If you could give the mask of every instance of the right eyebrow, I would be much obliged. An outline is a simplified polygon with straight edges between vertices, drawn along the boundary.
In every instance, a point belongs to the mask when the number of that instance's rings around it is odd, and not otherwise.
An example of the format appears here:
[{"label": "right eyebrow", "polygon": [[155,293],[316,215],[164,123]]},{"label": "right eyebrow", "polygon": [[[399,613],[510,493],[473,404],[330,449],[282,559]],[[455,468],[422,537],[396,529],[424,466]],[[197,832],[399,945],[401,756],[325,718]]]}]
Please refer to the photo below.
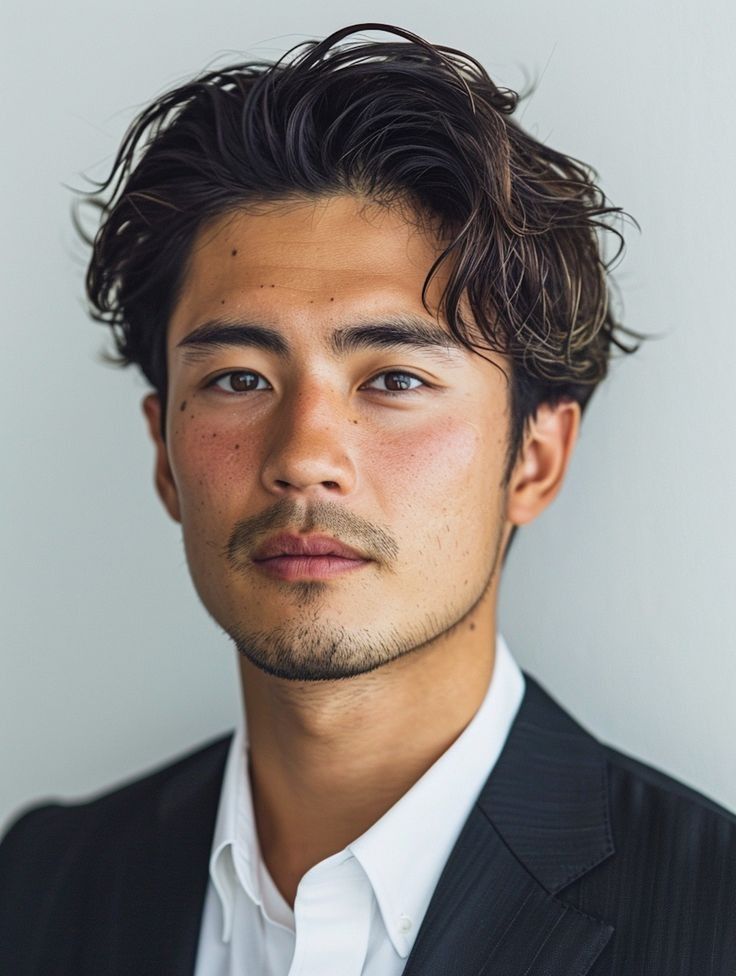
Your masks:
[{"label": "right eyebrow", "polygon": [[258,348],[288,360],[291,356],[291,350],[287,342],[278,331],[259,324],[244,322],[229,322],[225,320],[216,319],[203,323],[177,343],[177,348],[183,348],[183,360],[188,363],[195,363],[201,361],[211,349],[218,349],[234,346],[249,348]]}]

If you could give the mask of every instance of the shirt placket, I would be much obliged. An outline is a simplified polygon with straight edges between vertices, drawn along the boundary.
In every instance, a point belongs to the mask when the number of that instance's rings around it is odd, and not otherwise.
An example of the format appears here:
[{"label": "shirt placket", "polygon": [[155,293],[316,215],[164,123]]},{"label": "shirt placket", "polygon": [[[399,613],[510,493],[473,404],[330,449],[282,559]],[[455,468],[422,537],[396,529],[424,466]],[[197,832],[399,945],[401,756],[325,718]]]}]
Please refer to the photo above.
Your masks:
[{"label": "shirt placket", "polygon": [[357,860],[352,856],[339,863],[318,865],[309,871],[300,882],[294,906],[296,937],[295,950],[288,976],[360,976],[366,959],[373,908],[373,894],[369,881]]}]

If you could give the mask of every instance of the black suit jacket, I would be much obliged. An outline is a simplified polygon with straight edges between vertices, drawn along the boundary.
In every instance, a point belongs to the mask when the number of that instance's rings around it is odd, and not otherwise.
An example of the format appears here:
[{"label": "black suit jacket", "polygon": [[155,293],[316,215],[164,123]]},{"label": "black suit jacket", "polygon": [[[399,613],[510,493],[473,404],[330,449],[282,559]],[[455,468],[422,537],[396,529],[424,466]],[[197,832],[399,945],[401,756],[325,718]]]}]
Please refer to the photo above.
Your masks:
[{"label": "black suit jacket", "polygon": [[[403,972],[408,976],[736,976],[736,816],[666,776],[597,742],[526,674],[526,693],[504,748],[469,817],[445,867]],[[229,738],[224,738],[169,766],[98,799],[79,805],[49,805],[32,810],[15,823],[0,846],[0,975],[13,976],[192,976],[208,874],[208,858]]]}]

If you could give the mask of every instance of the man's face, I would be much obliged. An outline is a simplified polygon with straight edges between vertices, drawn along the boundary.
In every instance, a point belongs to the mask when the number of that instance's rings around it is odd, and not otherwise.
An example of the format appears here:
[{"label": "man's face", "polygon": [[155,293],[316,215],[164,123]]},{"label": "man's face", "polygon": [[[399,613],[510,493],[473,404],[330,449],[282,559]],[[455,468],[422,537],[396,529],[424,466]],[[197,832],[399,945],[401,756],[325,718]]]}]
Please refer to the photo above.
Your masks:
[{"label": "man's face", "polygon": [[[182,293],[171,318],[168,341],[169,391],[166,446],[159,442],[159,470],[166,468],[161,493],[172,516],[181,522],[189,568],[202,602],[247,658],[267,672],[295,679],[337,678],[367,672],[444,634],[487,597],[499,559],[506,508],[502,481],[509,424],[509,391],[501,355],[489,360],[452,345],[449,330],[422,307],[421,285],[440,247],[401,213],[346,194],[317,201],[272,205],[257,212],[223,216],[209,224],[196,238]],[[326,535],[355,550],[363,559],[289,555],[283,535],[305,539]],[[446,345],[410,342],[422,328],[446,334]],[[428,293],[434,310],[444,281],[440,275]],[[263,545],[276,538],[275,550],[260,558]]]}]

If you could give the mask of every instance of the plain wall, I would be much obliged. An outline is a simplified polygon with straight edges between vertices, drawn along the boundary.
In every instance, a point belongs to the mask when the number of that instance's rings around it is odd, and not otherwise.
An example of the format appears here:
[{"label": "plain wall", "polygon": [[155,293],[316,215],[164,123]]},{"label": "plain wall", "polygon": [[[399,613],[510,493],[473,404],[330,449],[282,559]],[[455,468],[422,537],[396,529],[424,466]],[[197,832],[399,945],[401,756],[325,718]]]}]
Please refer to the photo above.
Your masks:
[{"label": "plain wall", "polygon": [[86,319],[82,292],[86,256],[70,225],[71,186],[105,175],[129,119],[150,99],[209,65],[252,56],[275,58],[291,45],[358,21],[388,21],[476,55],[498,82],[516,88],[534,75],[539,87],[519,112],[524,125],[538,138],[597,167],[608,196],[636,217],[642,231],[628,230],[628,251],[616,274],[626,324],[662,336],[618,364],[593,398],[563,491],[546,513],[518,534],[501,583],[500,625],[516,657],[596,736],[663,769],[732,808],[736,808],[735,664],[733,377],[736,348],[733,314],[733,181],[734,6],[713,0],[701,4],[525,0],[428,6],[425,2],[328,0],[320,5],[130,0],[124,6],[103,0],[29,6],[14,0],[2,12],[2,308],[0,408],[2,419],[1,537],[0,821],[37,798],[86,795],[129,777],[233,726],[239,703],[234,650],[200,605],[188,576],[179,527],[168,520],[153,490],[151,449],[139,404],[147,388],[136,375],[100,364],[107,331]]}]

